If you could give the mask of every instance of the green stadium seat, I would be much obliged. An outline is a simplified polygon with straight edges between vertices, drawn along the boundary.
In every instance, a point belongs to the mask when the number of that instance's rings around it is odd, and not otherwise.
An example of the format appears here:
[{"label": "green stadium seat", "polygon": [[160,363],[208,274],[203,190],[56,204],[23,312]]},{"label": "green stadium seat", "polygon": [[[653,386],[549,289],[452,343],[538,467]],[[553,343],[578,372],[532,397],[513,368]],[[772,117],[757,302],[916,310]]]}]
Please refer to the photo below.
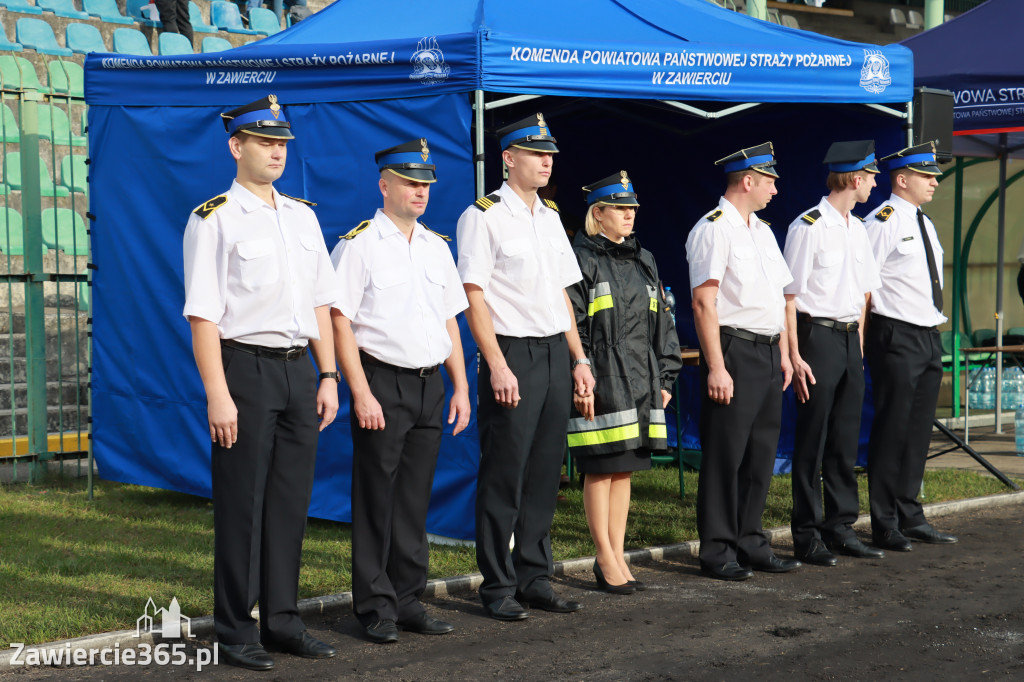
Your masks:
[{"label": "green stadium seat", "polygon": [[83,8],[89,15],[100,18],[103,22],[130,25],[134,25],[135,22],[131,19],[124,16],[119,11],[116,0],[82,0]]},{"label": "green stadium seat", "polygon": [[49,91],[40,82],[34,66],[26,58],[12,55],[0,55],[0,76],[5,90],[33,90],[45,93]]},{"label": "green stadium seat", "polygon": [[[91,291],[87,281],[80,281],[77,286],[77,296],[78,310],[82,312],[88,312],[91,301]],[[86,274],[87,271],[84,271],[80,274]]]},{"label": "green stadium seat", "polygon": [[108,53],[109,52],[97,27],[90,24],[78,23],[69,23],[66,29],[66,37],[65,44],[76,53],[83,54],[94,52]]},{"label": "green stadium seat", "polygon": [[79,192],[88,194],[88,173],[87,156],[78,154],[65,155],[61,162],[61,184],[65,187],[74,192]]},{"label": "green stadium seat", "polygon": [[27,0],[0,0],[0,7],[5,7],[8,11],[26,14],[41,15],[43,10],[27,2]]},{"label": "green stadium seat", "polygon": [[86,135],[88,131],[88,107],[82,111],[80,125],[80,130],[82,135]]},{"label": "green stadium seat", "polygon": [[18,124],[13,112],[6,104],[3,104],[1,113],[2,117],[2,130],[0,130],[0,136],[3,142],[12,142],[16,143],[20,141],[20,136]]},{"label": "green stadium seat", "polygon": [[152,50],[149,41],[146,36],[136,29],[130,28],[119,28],[114,30],[113,35],[113,45],[114,53],[121,54],[132,55],[153,56]]},{"label": "green stadium seat", "polygon": [[210,7],[212,24],[224,31],[248,35],[257,35],[256,31],[244,28],[242,22],[238,6],[231,2],[211,2]]},{"label": "green stadium seat", "polygon": [[280,20],[272,10],[261,8],[250,8],[248,15],[250,28],[260,34],[268,36],[276,34],[282,30]]},{"label": "green stadium seat", "polygon": [[232,45],[227,39],[211,36],[203,39],[202,44],[202,52],[206,53],[223,51],[232,49]]},{"label": "green stadium seat", "polygon": [[158,28],[162,28],[162,22],[158,20],[152,20],[142,14],[142,9],[145,5],[150,4],[150,0],[126,0],[126,10],[125,14],[129,17],[133,19],[142,26]]},{"label": "green stadium seat", "polygon": [[194,49],[192,43],[187,37],[178,33],[163,32],[158,36],[158,51],[160,55],[179,55],[194,54]]},{"label": "green stadium seat", "polygon": [[87,146],[87,137],[73,134],[68,117],[64,110],[57,106],[39,105],[38,110],[39,139],[45,139],[56,145]]},{"label": "green stadium seat", "polygon": [[52,249],[58,249],[69,255],[87,256],[89,252],[88,236],[84,220],[81,215],[71,209],[61,208],[49,208],[43,210],[41,219],[43,243]]},{"label": "green stadium seat", "polygon": [[0,24],[0,50],[7,51],[18,52],[23,51],[23,46],[16,42],[13,42],[9,40],[6,34],[6,28]]},{"label": "green stadium seat", "polygon": [[[21,152],[8,152],[4,158],[5,168],[4,178],[6,183],[14,190],[23,190],[23,181],[21,169]],[[66,197],[70,195],[70,191],[62,186],[55,186],[45,159],[39,158],[40,192],[42,197]]]},{"label": "green stadium seat", "polygon": [[76,9],[72,0],[36,0],[36,6],[59,17],[87,20],[90,18],[89,14]]},{"label": "green stadium seat", "polygon": [[189,19],[195,33],[215,33],[219,30],[206,22],[198,5],[190,0],[189,5]]},{"label": "green stadium seat", "polygon": [[[0,253],[11,256],[24,256],[24,234],[22,217],[14,208],[0,207]],[[41,250],[44,255],[48,250],[44,243]]]},{"label": "green stadium seat", "polygon": [[996,337],[996,331],[993,329],[981,329],[973,331],[972,340],[975,347],[980,347],[988,345],[994,345]]},{"label": "green stadium seat", "polygon": [[74,62],[59,60],[48,61],[47,66],[51,91],[55,94],[62,94],[77,98],[84,98],[84,75],[82,66]]}]

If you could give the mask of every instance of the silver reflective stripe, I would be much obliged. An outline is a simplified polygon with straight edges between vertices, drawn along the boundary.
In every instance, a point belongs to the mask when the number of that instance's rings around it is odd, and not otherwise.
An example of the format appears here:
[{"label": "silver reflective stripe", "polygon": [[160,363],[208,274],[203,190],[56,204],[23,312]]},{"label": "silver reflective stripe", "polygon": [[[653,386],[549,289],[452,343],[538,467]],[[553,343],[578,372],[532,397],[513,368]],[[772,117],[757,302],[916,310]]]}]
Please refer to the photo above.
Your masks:
[{"label": "silver reflective stripe", "polygon": [[597,282],[593,288],[589,289],[589,300],[591,303],[599,296],[611,295],[610,283],[606,282]]},{"label": "silver reflective stripe", "polygon": [[649,298],[658,298],[658,289],[649,285],[646,286]]},{"label": "silver reflective stripe", "polygon": [[666,421],[665,413],[664,409],[651,409],[650,412],[650,423],[665,423]]},{"label": "silver reflective stripe", "polygon": [[[636,423],[638,419],[637,411],[634,407],[633,409],[602,415],[595,416],[594,421],[590,422],[581,417],[570,419],[569,428],[569,432],[576,432],[600,430]],[[662,419],[664,422],[664,413],[662,410]]]}]

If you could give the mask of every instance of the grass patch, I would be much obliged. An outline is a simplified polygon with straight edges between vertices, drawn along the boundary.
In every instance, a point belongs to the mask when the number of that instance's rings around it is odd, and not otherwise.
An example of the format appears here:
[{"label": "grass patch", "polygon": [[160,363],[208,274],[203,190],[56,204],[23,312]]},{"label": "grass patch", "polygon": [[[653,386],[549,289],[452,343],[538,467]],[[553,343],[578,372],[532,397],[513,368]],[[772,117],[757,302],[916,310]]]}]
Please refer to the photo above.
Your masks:
[{"label": "grass patch", "polygon": [[[84,481],[53,478],[41,484],[0,485],[0,649],[14,642],[37,643],[132,627],[150,596],[161,607],[176,596],[185,614],[194,617],[212,613],[213,528],[212,505],[209,500],[175,492],[103,481],[96,483],[94,502],[87,502]],[[695,511],[697,473],[685,474],[686,496],[678,496],[678,471],[668,467],[634,475],[632,507],[626,542],[629,549],[696,539]],[[346,592],[351,588],[350,525],[313,519],[307,526],[299,598]],[[556,561],[594,554],[583,511],[581,487],[575,484],[562,492],[569,500],[559,504],[552,530],[552,544]],[[994,477],[956,470],[930,470],[925,473],[925,502],[978,497],[1006,490]],[[430,578],[477,572],[473,548],[431,546]],[[791,495],[788,475],[773,478],[764,519],[764,527],[788,526]],[[861,511],[867,511],[867,478],[860,476]]]}]

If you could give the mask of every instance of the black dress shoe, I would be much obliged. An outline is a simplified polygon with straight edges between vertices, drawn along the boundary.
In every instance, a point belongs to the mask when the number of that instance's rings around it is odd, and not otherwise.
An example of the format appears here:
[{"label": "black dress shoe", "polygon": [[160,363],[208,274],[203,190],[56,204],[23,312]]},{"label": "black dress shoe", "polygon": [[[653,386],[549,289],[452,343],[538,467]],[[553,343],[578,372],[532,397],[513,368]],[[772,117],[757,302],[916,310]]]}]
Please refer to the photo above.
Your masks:
[{"label": "black dress shoe", "polygon": [[800,561],[793,559],[782,559],[770,553],[767,558],[756,560],[748,560],[742,564],[748,566],[753,570],[771,573],[783,573],[792,571],[802,565]]},{"label": "black dress shoe", "polygon": [[616,585],[610,584],[605,578],[602,570],[595,559],[593,570],[598,588],[608,593],[621,595],[632,594],[636,592],[637,588],[628,581],[622,584]]},{"label": "black dress shoe", "polygon": [[646,584],[640,581],[636,580],[632,580],[627,583],[632,585],[636,591],[643,591],[647,589]]},{"label": "black dress shoe", "polygon": [[301,657],[315,659],[329,658],[334,656],[338,653],[334,647],[313,637],[309,633],[304,631],[299,636],[284,640],[268,640],[263,643],[268,650],[282,652]]},{"label": "black dress shoe", "polygon": [[915,527],[905,528],[900,532],[907,538],[931,544],[952,544],[958,542],[958,538],[956,536],[938,531],[928,524],[924,524]]},{"label": "black dress shoe", "polygon": [[571,613],[579,610],[583,607],[579,602],[567,600],[552,593],[548,597],[533,598],[517,595],[518,600],[522,603],[532,608],[536,608],[555,613]]},{"label": "black dress shoe", "polygon": [[525,619],[529,617],[529,613],[511,596],[507,596],[499,600],[492,602],[485,607],[489,615],[493,618],[503,621],[516,621]]},{"label": "black dress shoe", "polygon": [[837,560],[835,556],[825,545],[820,539],[815,538],[805,550],[795,552],[796,558],[805,563],[820,566],[833,566],[837,565]]},{"label": "black dress shoe", "polygon": [[427,635],[439,635],[448,633],[454,630],[453,625],[430,616],[426,612],[422,612],[417,616],[411,619],[400,621],[399,624],[402,629],[409,631]]},{"label": "black dress shoe", "polygon": [[224,662],[231,665],[252,670],[261,671],[271,670],[274,666],[274,661],[260,643],[238,644],[233,645],[229,644],[218,643],[219,659]]},{"label": "black dress shoe", "polygon": [[721,565],[713,566],[701,563],[701,572],[708,577],[726,581],[738,581],[745,580],[753,576],[753,572],[749,569],[741,566],[735,561],[731,561]]},{"label": "black dress shoe", "polygon": [[893,529],[889,529],[880,534],[874,532],[872,542],[878,547],[887,550],[906,552],[912,551],[912,546],[910,542],[899,530]]},{"label": "black dress shoe", "polygon": [[384,619],[365,627],[366,636],[373,642],[383,644],[397,642],[399,638],[398,630],[394,621],[390,619]]},{"label": "black dress shoe", "polygon": [[884,558],[885,554],[882,550],[870,547],[855,537],[851,537],[842,540],[832,541],[828,543],[828,547],[833,551],[844,555],[859,558],[870,558],[879,559]]}]

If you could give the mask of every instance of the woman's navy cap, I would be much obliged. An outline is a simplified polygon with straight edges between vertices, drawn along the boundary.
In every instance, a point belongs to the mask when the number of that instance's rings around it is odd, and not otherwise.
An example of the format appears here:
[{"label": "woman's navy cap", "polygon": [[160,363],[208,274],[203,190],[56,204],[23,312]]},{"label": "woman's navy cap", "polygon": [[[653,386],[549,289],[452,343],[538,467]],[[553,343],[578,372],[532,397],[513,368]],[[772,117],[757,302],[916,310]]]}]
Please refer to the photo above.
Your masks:
[{"label": "woman's navy cap", "polygon": [[586,195],[586,200],[589,206],[596,204],[607,205],[638,206],[637,196],[626,171],[622,170],[617,174],[608,177],[600,181],[582,188]]}]

